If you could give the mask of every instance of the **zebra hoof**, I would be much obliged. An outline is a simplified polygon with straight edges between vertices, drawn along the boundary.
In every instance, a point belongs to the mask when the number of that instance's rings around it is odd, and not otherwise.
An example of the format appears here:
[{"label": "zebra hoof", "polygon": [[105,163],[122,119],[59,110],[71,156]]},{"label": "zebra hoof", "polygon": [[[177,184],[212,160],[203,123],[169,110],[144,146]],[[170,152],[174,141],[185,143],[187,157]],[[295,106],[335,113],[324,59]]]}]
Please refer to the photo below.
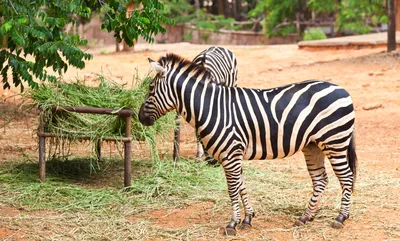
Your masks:
[{"label": "zebra hoof", "polygon": [[219,166],[219,164],[217,160],[210,158],[206,158],[206,161],[208,166],[217,167]]},{"label": "zebra hoof", "polygon": [[231,236],[235,236],[237,232],[236,231],[234,228],[225,227],[221,227],[223,228],[220,228],[219,233],[222,235]]},{"label": "zebra hoof", "polygon": [[338,229],[342,229],[344,226],[344,221],[350,217],[345,215],[344,215],[341,213],[339,213],[339,214],[333,222],[331,226],[333,227],[331,228]]},{"label": "zebra hoof", "polygon": [[248,223],[243,222],[240,227],[241,230],[248,230],[252,228],[252,225]]},{"label": "zebra hoof", "polygon": [[299,218],[299,219],[295,221],[294,226],[302,226],[311,221],[313,221],[313,218],[309,218],[308,216],[303,216]]},{"label": "zebra hoof", "polygon": [[344,226],[344,224],[339,222],[335,220],[335,221],[332,222],[331,227],[335,229],[342,229]]},{"label": "zebra hoof", "polygon": [[296,227],[304,226],[306,224],[304,222],[300,220],[296,220],[294,224],[295,228]]},{"label": "zebra hoof", "polygon": [[254,212],[250,214],[246,214],[246,215],[242,223],[241,224],[240,229],[243,230],[248,230],[252,228],[251,222],[253,217],[255,216],[255,213]]}]

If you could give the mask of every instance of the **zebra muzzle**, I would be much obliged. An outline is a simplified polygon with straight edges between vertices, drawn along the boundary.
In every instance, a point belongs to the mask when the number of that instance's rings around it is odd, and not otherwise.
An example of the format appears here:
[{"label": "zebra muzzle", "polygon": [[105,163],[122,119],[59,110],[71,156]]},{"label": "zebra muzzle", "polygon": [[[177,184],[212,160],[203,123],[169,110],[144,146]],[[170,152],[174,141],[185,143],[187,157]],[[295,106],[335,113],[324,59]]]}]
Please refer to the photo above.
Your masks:
[{"label": "zebra muzzle", "polygon": [[146,113],[145,108],[145,104],[142,104],[142,105],[139,111],[138,118],[141,124],[143,124],[145,126],[152,126],[154,123],[154,121],[148,113]]}]

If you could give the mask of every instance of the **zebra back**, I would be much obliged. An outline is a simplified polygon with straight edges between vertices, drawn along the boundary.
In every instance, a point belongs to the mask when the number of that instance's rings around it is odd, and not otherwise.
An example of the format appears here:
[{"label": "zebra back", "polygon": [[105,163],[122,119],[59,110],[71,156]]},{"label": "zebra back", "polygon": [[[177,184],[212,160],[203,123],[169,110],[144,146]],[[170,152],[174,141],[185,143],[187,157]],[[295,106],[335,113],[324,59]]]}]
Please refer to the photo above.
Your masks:
[{"label": "zebra back", "polygon": [[198,65],[202,66],[209,72],[211,76],[211,80],[216,83],[222,85],[229,87],[237,87],[237,76],[238,72],[237,65],[237,61],[235,55],[228,49],[223,47],[213,46],[202,51],[199,55],[194,58],[192,62]]}]

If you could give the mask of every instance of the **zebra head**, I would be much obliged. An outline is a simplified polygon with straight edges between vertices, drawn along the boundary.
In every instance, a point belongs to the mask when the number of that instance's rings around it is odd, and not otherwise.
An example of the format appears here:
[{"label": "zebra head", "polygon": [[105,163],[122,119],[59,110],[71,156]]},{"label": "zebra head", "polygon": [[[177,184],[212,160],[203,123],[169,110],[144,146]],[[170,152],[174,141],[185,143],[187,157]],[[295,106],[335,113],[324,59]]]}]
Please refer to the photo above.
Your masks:
[{"label": "zebra head", "polygon": [[168,85],[165,78],[167,70],[167,67],[162,66],[163,58],[158,62],[152,60],[148,58],[150,64],[152,68],[156,73],[156,75],[150,83],[148,94],[146,99],[142,105],[139,111],[138,117],[140,122],[145,126],[149,126],[153,125],[156,120],[163,116],[174,108],[174,104],[168,97]]}]

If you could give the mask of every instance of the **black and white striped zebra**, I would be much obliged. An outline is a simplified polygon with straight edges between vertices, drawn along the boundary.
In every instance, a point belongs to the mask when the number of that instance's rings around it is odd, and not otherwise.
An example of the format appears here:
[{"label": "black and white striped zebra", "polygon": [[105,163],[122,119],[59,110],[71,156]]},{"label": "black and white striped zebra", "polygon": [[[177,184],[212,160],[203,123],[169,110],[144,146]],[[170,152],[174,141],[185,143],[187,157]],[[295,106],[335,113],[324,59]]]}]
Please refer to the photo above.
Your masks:
[{"label": "black and white striped zebra", "polygon": [[306,210],[295,224],[304,224],[314,219],[320,199],[328,182],[324,162],[326,156],[330,162],[342,188],[341,210],[332,226],[340,229],[350,214],[350,202],[356,171],[356,156],[354,142],[354,109],[350,95],[341,87],[324,81],[312,80],[264,90],[221,86],[209,81],[211,75],[204,69],[174,54],[169,54],[156,62],[149,59],[151,65],[157,74],[150,84],[148,97],[142,105],[139,112],[139,120],[144,125],[153,125],[155,121],[171,110],[177,110],[185,120],[193,126],[203,142],[208,153],[221,163],[225,172],[233,210],[232,219],[226,228],[228,233],[235,233],[236,226],[240,223],[239,196],[246,211],[242,227],[250,227],[254,212],[249,200],[242,171],[242,159],[272,159],[290,156],[299,151],[303,152],[313,184],[313,193]]},{"label": "black and white striped zebra", "polygon": [[210,77],[211,81],[224,86],[231,87],[237,87],[237,74],[238,76],[237,60],[233,52],[226,48],[217,46],[213,46],[204,50],[195,57],[192,61],[194,64],[202,66],[210,73]]},{"label": "black and white striped zebra", "polygon": [[[210,74],[210,78],[213,82],[224,86],[231,87],[237,87],[237,76],[238,74],[237,61],[236,57],[233,52],[226,48],[217,46],[213,46],[204,50],[195,57],[192,61],[195,64],[204,67]],[[204,154],[204,150],[202,144],[198,140],[197,147],[197,159],[201,160],[201,159]],[[207,160],[209,164],[213,165],[217,163],[217,162],[207,155]]]}]

